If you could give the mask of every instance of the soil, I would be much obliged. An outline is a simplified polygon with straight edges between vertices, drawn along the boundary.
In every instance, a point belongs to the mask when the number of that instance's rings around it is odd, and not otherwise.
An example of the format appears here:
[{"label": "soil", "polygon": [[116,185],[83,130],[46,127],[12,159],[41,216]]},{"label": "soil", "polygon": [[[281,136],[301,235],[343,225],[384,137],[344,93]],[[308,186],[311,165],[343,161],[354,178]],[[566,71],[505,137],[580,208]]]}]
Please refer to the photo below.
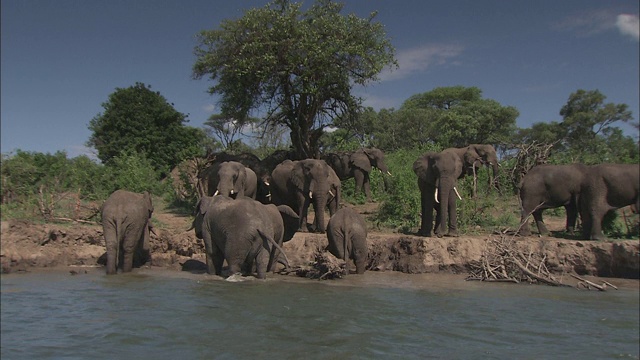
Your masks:
[{"label": "soil", "polygon": [[[3,273],[29,271],[37,268],[82,267],[99,267],[104,263],[105,247],[101,226],[97,224],[71,223],[50,223],[44,224],[20,220],[10,220],[1,222],[0,257]],[[391,271],[412,274],[442,273],[449,274],[467,274],[473,263],[480,261],[492,238],[509,235],[493,234],[437,238],[428,238],[411,235],[371,230],[368,235],[369,251],[367,271]],[[575,274],[583,276],[590,276],[638,279],[640,272],[640,243],[636,240],[614,241],[583,241],[561,238],[557,235],[564,227],[564,219],[548,217],[545,221],[553,236],[514,237],[519,251],[545,259],[545,265],[552,274]],[[206,267],[203,242],[196,238],[193,230],[189,230],[193,218],[157,208],[153,215],[153,220],[157,234],[151,237],[151,261],[145,267],[179,271],[204,272]],[[297,233],[291,241],[285,243],[284,248],[290,263],[294,267],[304,267],[314,262],[319,254],[331,257],[324,249],[327,244],[326,234]],[[351,206],[367,218],[377,211],[378,203],[370,203],[363,205]]]}]

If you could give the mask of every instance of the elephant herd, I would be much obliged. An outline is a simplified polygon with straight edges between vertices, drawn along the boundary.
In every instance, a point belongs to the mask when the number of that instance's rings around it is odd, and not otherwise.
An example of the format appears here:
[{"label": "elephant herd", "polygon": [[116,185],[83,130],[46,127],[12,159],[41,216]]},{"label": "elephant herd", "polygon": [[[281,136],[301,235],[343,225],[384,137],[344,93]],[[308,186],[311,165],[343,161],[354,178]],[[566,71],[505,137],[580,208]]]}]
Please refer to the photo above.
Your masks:
[{"label": "elephant herd", "polygon": [[[197,188],[200,198],[194,212],[195,218],[192,225],[197,237],[204,240],[208,273],[221,275],[224,260],[232,273],[257,273],[258,278],[265,278],[267,272],[275,270],[278,262],[288,267],[288,260],[282,246],[297,232],[313,231],[327,234],[328,244],[326,249],[339,259],[344,259],[349,273],[348,260],[353,259],[358,274],[364,273],[368,250],[366,224],[361,215],[347,207],[340,208],[341,181],[353,177],[356,182],[356,191],[363,191],[370,200],[369,174],[374,167],[390,175],[381,149],[362,149],[351,153],[326,154],[322,159],[291,160],[288,151],[277,151],[263,160],[249,154],[233,155],[223,153],[215,155],[209,166],[199,173]],[[542,219],[542,210],[563,205],[567,211],[567,231],[573,232],[578,212],[583,220],[583,234],[586,239],[602,239],[601,224],[604,214],[610,210],[629,205],[640,208],[638,201],[639,166],[606,164],[590,166],[575,165],[540,165],[529,171],[519,186],[522,205],[522,224],[532,213],[541,234],[548,233]],[[418,236],[457,236],[457,199],[461,197],[456,188],[458,179],[468,175],[474,175],[474,196],[476,173],[481,166],[492,168],[489,185],[497,188],[498,161],[495,149],[491,145],[473,144],[463,148],[452,148],[424,154],[413,163],[413,170],[418,178],[418,187],[421,193],[421,223]],[[103,204],[102,215],[107,251],[107,274],[115,274],[119,263],[124,273],[131,270],[134,259],[148,257],[148,243],[153,209],[149,193],[139,194],[118,190]],[[307,224],[307,212],[312,204],[315,214],[313,224]],[[529,226],[521,226],[520,235],[530,235]],[[325,223],[325,209],[329,211],[330,219]]]},{"label": "elephant herd", "polygon": [[[540,234],[549,233],[542,219],[542,211],[546,209],[564,206],[566,210],[566,231],[573,234],[579,213],[582,221],[582,239],[600,240],[604,238],[602,231],[602,220],[607,212],[630,205],[636,213],[640,207],[639,189],[640,185],[640,166],[636,164],[602,164],[589,166],[581,164],[572,164],[568,165],[540,165],[533,168],[523,178],[519,187],[522,206],[522,224],[532,214]],[[529,226],[523,226],[519,233],[526,236],[530,234]]]}]

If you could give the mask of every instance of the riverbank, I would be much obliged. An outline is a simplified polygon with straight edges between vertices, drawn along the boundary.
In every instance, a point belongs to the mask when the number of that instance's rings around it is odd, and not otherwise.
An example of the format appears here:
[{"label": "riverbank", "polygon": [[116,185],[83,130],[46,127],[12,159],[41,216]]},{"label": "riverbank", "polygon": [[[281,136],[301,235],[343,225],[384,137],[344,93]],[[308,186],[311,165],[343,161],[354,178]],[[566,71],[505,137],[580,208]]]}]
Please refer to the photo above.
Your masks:
[{"label": "riverbank", "polygon": [[[37,224],[24,221],[11,220],[1,222],[0,257],[3,273],[24,271],[34,268],[50,268],[64,266],[97,266],[106,251],[100,225],[84,224]],[[454,238],[429,238],[393,233],[370,232],[368,237],[369,249],[368,271],[391,271],[408,274],[467,274],[471,266],[482,259],[492,239],[505,235],[462,236]],[[549,272],[567,279],[569,273],[590,276],[638,279],[640,272],[640,244],[637,240],[615,241],[582,241],[545,237],[512,238],[518,251],[543,259]],[[166,213],[154,214],[157,236],[151,236],[151,266],[172,270],[202,271],[205,262],[204,249],[201,240],[196,239],[193,231],[188,231],[190,217]],[[322,253],[327,242],[325,234],[298,233],[284,247],[292,267],[305,266],[314,261],[317,254]]]}]

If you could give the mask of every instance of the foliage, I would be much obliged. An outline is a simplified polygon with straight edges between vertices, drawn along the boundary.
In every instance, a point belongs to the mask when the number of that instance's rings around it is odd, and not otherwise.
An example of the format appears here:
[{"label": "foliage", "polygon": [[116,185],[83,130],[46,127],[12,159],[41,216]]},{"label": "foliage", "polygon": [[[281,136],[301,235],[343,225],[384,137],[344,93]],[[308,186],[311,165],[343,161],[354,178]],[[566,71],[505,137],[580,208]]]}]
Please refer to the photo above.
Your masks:
[{"label": "foliage", "polygon": [[137,83],[129,88],[117,88],[115,92],[109,95],[109,100],[102,104],[104,112],[95,116],[90,122],[89,128],[93,133],[86,144],[95,148],[98,152],[98,158],[107,164],[124,151],[140,153],[147,157],[154,169],[165,175],[182,160],[198,155],[203,155],[204,135],[203,130],[183,125],[188,121],[185,115],[175,110],[173,106],[158,92],[153,92],[149,87],[142,83]]},{"label": "foliage", "polygon": [[109,186],[109,194],[119,189],[140,193],[147,191],[153,194],[160,195],[167,190],[160,182],[160,176],[156,171],[151,161],[142,154],[131,153],[124,151],[114,157],[111,162],[106,165],[104,180]]},{"label": "foliage", "polygon": [[101,202],[117,189],[125,189],[137,192],[148,191],[158,195],[168,191],[168,187],[159,181],[159,176],[148,159],[141,155],[131,154],[123,152],[106,165],[99,164],[84,155],[69,159],[65,152],[60,151],[53,154],[17,150],[15,154],[2,155],[1,164],[2,188],[2,216],[32,217],[39,214],[47,220],[55,216],[59,217],[76,218],[84,206],[90,207],[92,212],[96,210],[96,204]]},{"label": "foliage", "polygon": [[433,145],[437,145],[443,148],[454,147],[463,147],[473,143],[492,144],[500,144],[509,142],[516,130],[515,121],[519,113],[514,107],[501,105],[494,100],[481,98],[481,89],[474,87],[453,86],[436,88],[431,91],[415,95],[406,100],[399,110],[383,109],[377,114],[370,107],[359,113],[355,120],[336,122],[337,126],[346,129],[356,137],[367,143],[388,151],[417,148]]},{"label": "foliage", "polygon": [[437,151],[438,149],[426,147],[428,148],[409,150],[399,150],[395,152],[385,154],[385,161],[394,177],[388,179],[388,185],[384,199],[380,205],[375,221],[378,227],[390,228],[400,232],[406,233],[410,232],[420,224],[420,193],[417,186],[417,178],[412,168],[414,161],[428,151]]},{"label": "foliage", "polygon": [[612,124],[620,121],[629,122],[633,117],[626,104],[604,103],[606,97],[597,90],[589,91],[579,89],[570,95],[568,101],[561,109],[559,113],[563,118],[562,122],[534,123],[530,129],[521,129],[515,138],[516,142],[530,144],[535,142],[541,144],[554,144],[550,154],[549,162],[557,164],[572,163],[596,164],[605,162],[618,163],[636,163],[640,160],[638,142],[628,136],[624,136],[621,130]]},{"label": "foliage", "polygon": [[340,15],[344,5],[327,0],[318,0],[305,12],[301,11],[302,4],[283,0],[277,0],[261,8],[251,8],[240,19],[223,21],[218,29],[200,32],[195,53],[197,59],[193,67],[194,78],[207,77],[217,83],[208,89],[211,94],[221,94],[221,113],[230,118],[245,119],[250,111],[263,110],[266,114],[265,123],[283,125],[289,128],[291,143],[300,158],[315,157],[318,153],[319,139],[326,127],[331,125],[334,118],[350,118],[358,110],[361,100],[350,93],[353,84],[366,84],[375,79],[385,66],[395,63],[394,50],[385,35],[383,24],[373,22],[375,13],[365,20],[352,15]]}]

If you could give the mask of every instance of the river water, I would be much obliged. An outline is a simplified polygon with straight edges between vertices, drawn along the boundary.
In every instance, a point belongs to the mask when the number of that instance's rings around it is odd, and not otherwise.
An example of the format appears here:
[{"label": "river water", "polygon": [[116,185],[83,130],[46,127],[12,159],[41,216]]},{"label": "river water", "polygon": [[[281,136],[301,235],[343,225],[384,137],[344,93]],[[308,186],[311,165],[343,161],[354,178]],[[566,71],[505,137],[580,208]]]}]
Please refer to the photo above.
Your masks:
[{"label": "river water", "polygon": [[415,275],[367,272],[364,276],[351,275],[343,280],[320,281],[272,275],[265,281],[228,282],[212,276],[164,270],[139,269],[135,273],[107,277],[102,269],[82,269],[76,277],[61,271],[1,275],[1,359],[426,359],[638,359],[640,344],[639,294],[637,281],[617,291],[598,292],[536,285],[497,284],[466,282],[459,276],[437,275]]}]

